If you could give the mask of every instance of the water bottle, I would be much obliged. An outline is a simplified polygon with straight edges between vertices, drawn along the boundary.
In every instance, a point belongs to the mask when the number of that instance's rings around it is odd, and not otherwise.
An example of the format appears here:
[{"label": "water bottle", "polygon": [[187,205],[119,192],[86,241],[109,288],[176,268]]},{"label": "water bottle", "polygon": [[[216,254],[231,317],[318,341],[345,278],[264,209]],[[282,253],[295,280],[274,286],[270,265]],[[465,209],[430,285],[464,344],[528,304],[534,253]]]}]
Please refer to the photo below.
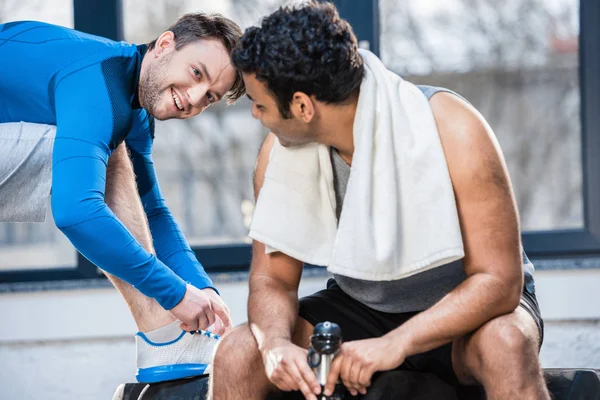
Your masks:
[{"label": "water bottle", "polygon": [[[334,323],[328,321],[317,324],[314,328],[313,333],[310,339],[311,343],[308,354],[308,363],[316,375],[322,389],[322,393],[333,361],[339,352],[342,344],[342,336],[340,327]],[[322,394],[317,397],[320,400],[340,400],[344,398],[345,388],[339,380],[336,384],[334,392],[329,397]]]}]

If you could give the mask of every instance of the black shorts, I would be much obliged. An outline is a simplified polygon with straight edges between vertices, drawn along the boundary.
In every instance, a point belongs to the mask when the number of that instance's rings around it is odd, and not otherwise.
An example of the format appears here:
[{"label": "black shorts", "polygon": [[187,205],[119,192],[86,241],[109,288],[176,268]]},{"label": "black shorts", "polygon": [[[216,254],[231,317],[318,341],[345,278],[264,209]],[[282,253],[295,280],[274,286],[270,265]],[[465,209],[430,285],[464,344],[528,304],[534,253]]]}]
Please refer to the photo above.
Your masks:
[{"label": "black shorts", "polygon": [[[327,288],[300,300],[299,316],[313,325],[325,321],[330,321],[339,325],[342,331],[343,341],[349,341],[367,339],[382,336],[396,328],[419,312],[395,313],[388,313],[377,311],[368,307],[347,295],[332,278],[327,282]],[[398,369],[433,373],[448,383],[456,385],[458,380],[452,366],[451,356],[452,342],[433,350],[408,357]],[[533,318],[538,326],[540,334],[540,346],[543,339],[543,322],[532,284],[525,284],[520,304]]]}]

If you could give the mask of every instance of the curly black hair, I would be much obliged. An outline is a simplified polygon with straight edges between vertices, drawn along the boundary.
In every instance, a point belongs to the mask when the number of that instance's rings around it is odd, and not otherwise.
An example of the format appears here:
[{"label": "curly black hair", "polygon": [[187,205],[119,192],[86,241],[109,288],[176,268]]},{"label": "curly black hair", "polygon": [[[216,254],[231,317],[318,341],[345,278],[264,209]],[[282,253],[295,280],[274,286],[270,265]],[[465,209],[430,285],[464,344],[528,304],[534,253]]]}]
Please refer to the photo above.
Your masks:
[{"label": "curly black hair", "polygon": [[233,64],[244,73],[255,73],[257,79],[266,83],[268,88],[275,96],[280,112],[284,118],[290,118],[290,104],[293,94],[298,91],[315,96],[317,100],[329,103],[338,103],[346,100],[359,89],[364,72],[363,61],[358,52],[357,39],[350,26],[345,20],[341,19],[334,5],[327,2],[312,1],[301,5],[282,7],[262,20],[260,27],[249,27],[232,53]]}]

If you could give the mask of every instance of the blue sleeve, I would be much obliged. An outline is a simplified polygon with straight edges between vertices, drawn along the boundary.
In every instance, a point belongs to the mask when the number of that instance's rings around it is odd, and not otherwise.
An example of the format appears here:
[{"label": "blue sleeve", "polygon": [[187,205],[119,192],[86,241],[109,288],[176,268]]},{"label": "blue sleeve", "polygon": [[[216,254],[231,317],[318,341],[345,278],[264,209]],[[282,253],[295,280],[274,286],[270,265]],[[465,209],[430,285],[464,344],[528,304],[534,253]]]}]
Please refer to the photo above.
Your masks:
[{"label": "blue sleeve", "polygon": [[134,118],[131,131],[125,140],[131,156],[138,185],[138,189],[148,220],[157,256],[163,262],[185,281],[201,289],[209,287],[217,291],[209,277],[191,249],[186,239],[165,203],[158,182],[152,158],[152,150],[154,127],[154,120],[143,110],[138,110]]},{"label": "blue sleeve", "polygon": [[124,108],[115,103],[115,98],[109,96],[100,65],[92,65],[76,72],[57,82],[55,97],[57,128],[53,157],[52,210],[57,227],[65,234],[79,252],[100,268],[128,282],[149,297],[155,298],[164,309],[171,309],[183,299],[187,284],[164,264],[142,247],[108,207],[104,200],[107,164],[110,153],[123,138],[122,132],[126,132],[131,122],[130,109],[128,114],[123,112]]}]

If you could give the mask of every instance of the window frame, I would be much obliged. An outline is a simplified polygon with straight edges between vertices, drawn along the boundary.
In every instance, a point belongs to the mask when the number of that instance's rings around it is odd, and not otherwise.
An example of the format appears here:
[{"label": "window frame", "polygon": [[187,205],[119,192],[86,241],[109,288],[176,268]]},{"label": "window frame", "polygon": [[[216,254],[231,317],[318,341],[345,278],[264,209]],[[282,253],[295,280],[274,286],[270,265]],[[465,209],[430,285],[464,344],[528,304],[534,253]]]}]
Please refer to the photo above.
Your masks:
[{"label": "window frame", "polygon": [[[594,17],[600,14],[600,2],[593,0],[580,0],[579,70],[581,105],[581,150],[583,181],[582,191],[583,201],[584,226],[580,229],[540,231],[527,231],[522,234],[524,248],[529,257],[535,260],[583,258],[600,255],[600,174],[593,171],[600,171],[600,157],[595,157],[600,151],[600,111],[600,95],[600,48],[600,24],[595,24]],[[123,41],[122,0],[73,0],[75,29]],[[218,245],[192,246],[193,250],[208,273],[248,271],[251,258],[251,245],[244,242]],[[47,269],[0,271],[0,283],[35,282],[86,279],[105,279],[94,265],[78,253],[76,266]],[[370,0],[357,3],[352,0],[334,0],[342,16],[348,20],[361,40],[368,40],[371,51],[379,54],[379,0]],[[562,262],[547,269],[571,269],[586,268],[582,263]],[[543,262],[540,269],[545,269]]]}]

